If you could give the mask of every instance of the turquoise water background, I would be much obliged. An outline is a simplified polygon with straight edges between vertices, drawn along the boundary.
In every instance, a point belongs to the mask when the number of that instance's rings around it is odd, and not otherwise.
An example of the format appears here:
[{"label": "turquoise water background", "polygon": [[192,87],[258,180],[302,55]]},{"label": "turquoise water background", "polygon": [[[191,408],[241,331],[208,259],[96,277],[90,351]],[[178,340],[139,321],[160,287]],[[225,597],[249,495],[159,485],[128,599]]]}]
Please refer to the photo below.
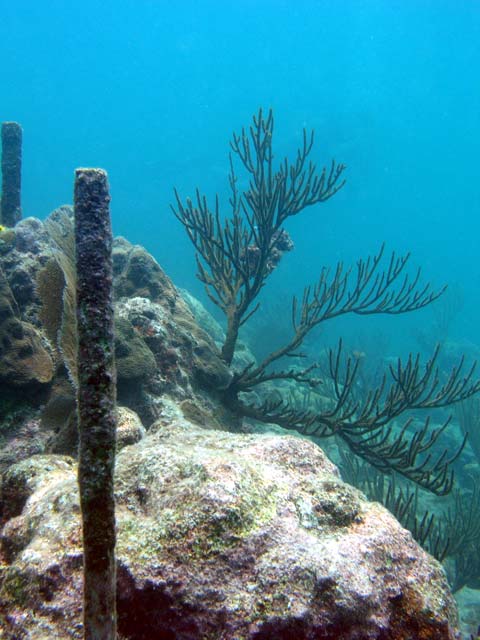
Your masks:
[{"label": "turquoise water background", "polygon": [[[377,250],[384,240],[390,250],[412,251],[412,264],[422,266],[426,278],[439,286],[446,282],[462,291],[463,305],[451,326],[451,338],[468,344],[480,342],[478,332],[480,275],[479,244],[480,187],[480,3],[474,0],[216,0],[171,2],[147,0],[63,1],[62,0],[0,2],[0,119],[20,121],[24,129],[23,214],[44,217],[56,206],[72,200],[73,170],[79,166],[102,166],[110,173],[113,231],[147,247],[177,284],[202,294],[196,279],[193,252],[182,228],[169,211],[175,185],[185,197],[198,186],[210,196],[218,192],[228,214],[228,143],[231,133],[246,125],[260,106],[274,109],[278,157],[295,152],[303,127],[316,130],[314,156],[322,166],[333,157],[348,165],[346,187],[331,201],[302,213],[287,226],[297,246],[272,277],[270,296],[283,300],[316,277],[321,265],[357,259]],[[404,346],[417,349],[413,333],[420,327],[428,332],[433,316],[432,309],[387,323],[398,352]],[[383,330],[385,320],[359,323],[360,330]]]}]

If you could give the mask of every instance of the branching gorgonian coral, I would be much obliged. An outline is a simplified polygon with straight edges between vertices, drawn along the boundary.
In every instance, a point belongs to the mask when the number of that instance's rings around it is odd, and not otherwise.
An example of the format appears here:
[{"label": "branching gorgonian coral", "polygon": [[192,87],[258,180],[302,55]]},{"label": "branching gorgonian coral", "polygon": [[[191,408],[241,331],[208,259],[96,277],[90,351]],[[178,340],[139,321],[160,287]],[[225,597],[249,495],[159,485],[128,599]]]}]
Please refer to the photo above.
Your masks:
[{"label": "branching gorgonian coral", "polygon": [[[301,349],[306,337],[319,324],[346,314],[399,314],[412,312],[432,303],[443,293],[421,283],[420,270],[412,275],[408,268],[409,255],[384,257],[384,247],[376,255],[359,260],[351,269],[340,263],[332,270],[323,267],[317,281],[292,300],[291,318],[292,326],[291,338],[258,363],[253,362],[234,374],[231,384],[223,393],[223,401],[236,414],[319,437],[339,436],[353,452],[384,472],[394,471],[439,495],[450,492],[452,484],[451,464],[461,450],[433,455],[431,451],[449,422],[431,430],[428,417],[421,427],[412,430],[413,422],[408,417],[399,429],[391,427],[408,409],[437,409],[465,399],[480,391],[480,382],[473,379],[474,370],[464,371],[462,362],[443,380],[438,372],[436,351],[425,365],[414,355],[390,368],[379,385],[359,399],[356,391],[358,361],[343,357],[341,344],[329,353],[328,376],[320,376],[316,362],[303,366],[283,366],[287,358],[298,363],[304,355]],[[194,200],[182,200],[177,192],[173,212],[184,227],[197,252],[198,276],[205,286],[208,296],[226,315],[226,335],[221,354],[228,365],[232,365],[240,328],[260,308],[257,299],[269,276],[293,244],[285,226],[290,218],[333,197],[344,185],[344,166],[333,161],[319,172],[310,158],[315,136],[304,132],[302,144],[293,162],[287,159],[275,166],[273,150],[274,119],[271,111],[265,116],[261,109],[249,129],[232,136],[229,181],[231,192],[229,217],[221,214],[218,196],[212,208],[198,189]],[[326,383],[331,393],[331,405],[298,406],[290,397],[260,402],[248,399],[263,383],[274,383],[282,380],[313,388]],[[240,193],[235,160],[249,177],[248,188]]]}]

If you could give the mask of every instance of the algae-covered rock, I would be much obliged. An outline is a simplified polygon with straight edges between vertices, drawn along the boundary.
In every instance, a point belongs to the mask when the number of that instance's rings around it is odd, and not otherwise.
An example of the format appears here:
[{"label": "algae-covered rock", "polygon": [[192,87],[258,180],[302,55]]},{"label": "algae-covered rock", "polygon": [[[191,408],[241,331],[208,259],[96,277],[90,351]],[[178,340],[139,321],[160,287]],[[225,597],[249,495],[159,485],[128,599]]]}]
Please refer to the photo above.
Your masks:
[{"label": "algae-covered rock", "polygon": [[[172,638],[180,640],[255,640],[279,638],[342,640],[417,638],[443,640],[456,638],[456,610],[441,566],[421,549],[383,506],[367,502],[360,492],[343,483],[321,450],[309,441],[289,436],[241,436],[198,429],[178,418],[156,428],[136,445],[126,447],[118,454],[116,470],[118,593],[119,635],[128,640]],[[81,586],[80,527],[74,465],[64,470],[62,458],[52,473],[45,473],[44,464],[10,469],[7,490],[12,491],[14,477],[20,477],[20,499],[11,498],[23,511],[6,522],[2,534],[2,547],[8,550],[8,560],[1,570],[0,609],[3,615],[4,638],[81,638],[80,616]]]},{"label": "algae-covered rock", "polygon": [[[23,512],[8,519],[0,533],[1,553],[4,564],[0,564],[0,628],[3,638],[10,640],[37,640],[51,638],[79,638],[78,632],[81,627],[82,590],[82,564],[80,515],[76,471],[73,459],[61,456],[38,456],[22,462],[9,469],[2,485],[2,502],[12,501],[15,506],[15,513],[19,513],[19,507],[24,503]],[[44,604],[41,612],[37,609],[40,598]],[[54,620],[61,620],[61,626]],[[18,496],[14,490],[18,486]]]},{"label": "algae-covered rock", "polygon": [[73,468],[73,459],[67,456],[47,455],[34,455],[10,467],[2,476],[1,493],[1,500],[3,507],[2,516],[3,520],[20,515],[28,499],[40,488],[46,483],[54,483],[57,477],[65,478]]},{"label": "algae-covered rock", "polygon": [[0,475],[6,471],[10,466],[32,456],[44,453],[48,447],[49,435],[42,427],[41,420],[31,415],[32,411],[28,409],[22,410],[14,411],[12,416],[3,417],[1,424],[0,445]]},{"label": "algae-covered rock", "polygon": [[[147,427],[161,415],[164,403],[163,398],[167,396],[182,400],[187,398],[196,403],[199,393],[224,389],[231,383],[232,373],[221,357],[219,350],[210,336],[200,327],[182,296],[154,259],[141,247],[133,245],[123,238],[116,238],[113,247],[114,282],[116,316],[129,324],[116,324],[120,329],[124,325],[130,333],[127,340],[122,339],[119,330],[116,348],[119,378],[118,395],[121,402],[137,412]],[[143,376],[135,378],[133,384],[127,376],[139,370]],[[133,346],[136,339],[141,339],[145,345]],[[121,355],[125,351],[126,359],[122,362]],[[152,353],[155,365],[152,371]]]},{"label": "algae-covered rock", "polygon": [[4,251],[0,252],[1,258],[1,267],[5,274],[23,320],[27,321],[38,327],[38,313],[41,303],[36,287],[37,275],[51,255],[48,235],[41,221],[35,218],[31,217],[23,219],[15,226],[13,239],[4,247]]}]

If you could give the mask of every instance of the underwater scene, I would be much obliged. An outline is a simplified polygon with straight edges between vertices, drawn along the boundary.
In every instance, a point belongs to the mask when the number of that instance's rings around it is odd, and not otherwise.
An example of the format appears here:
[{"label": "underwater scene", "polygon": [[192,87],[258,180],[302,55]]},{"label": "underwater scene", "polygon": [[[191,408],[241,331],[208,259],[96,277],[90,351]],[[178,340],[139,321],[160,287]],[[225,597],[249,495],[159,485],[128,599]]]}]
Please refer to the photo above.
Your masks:
[{"label": "underwater scene", "polygon": [[0,59],[1,189],[0,194],[0,640],[477,640],[480,636],[480,176],[480,4],[474,0],[108,0],[18,0],[0,3]]}]

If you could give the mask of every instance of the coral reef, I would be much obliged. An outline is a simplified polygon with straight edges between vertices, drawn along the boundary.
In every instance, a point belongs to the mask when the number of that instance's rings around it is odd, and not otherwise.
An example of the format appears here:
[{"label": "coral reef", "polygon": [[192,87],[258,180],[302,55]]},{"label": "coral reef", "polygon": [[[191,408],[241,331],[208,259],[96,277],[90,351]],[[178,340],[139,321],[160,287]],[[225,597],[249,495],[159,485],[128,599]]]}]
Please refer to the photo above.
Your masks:
[{"label": "coral reef", "polygon": [[[224,398],[242,372],[247,376],[258,366],[252,353],[238,340],[231,368],[220,355],[224,334],[195,299],[179,292],[154,259],[142,248],[117,237],[112,248],[118,390],[117,433],[118,604],[120,637],[141,640],[171,624],[178,638],[309,638],[322,633],[327,638],[403,637],[405,628],[411,637],[456,638],[456,612],[441,566],[428,556],[382,507],[367,503],[357,491],[344,484],[318,447],[298,437],[230,435],[227,430],[245,431],[260,428],[234,414]],[[30,217],[0,235],[0,268],[4,276],[2,290],[16,321],[30,327],[50,359],[50,378],[41,383],[18,379],[18,397],[13,403],[6,382],[0,386],[0,406],[4,406],[0,436],[0,468],[3,478],[0,499],[0,623],[6,639],[35,640],[46,637],[81,638],[81,545],[79,503],[75,480],[78,439],[75,399],[78,377],[71,309],[75,287],[72,263],[72,208],[62,206],[43,223]],[[278,393],[267,385],[245,392],[259,402],[277,403]],[[281,382],[283,391],[302,397],[296,373]],[[323,386],[323,408],[336,406],[328,385]],[[5,361],[13,356],[5,344]]]}]

